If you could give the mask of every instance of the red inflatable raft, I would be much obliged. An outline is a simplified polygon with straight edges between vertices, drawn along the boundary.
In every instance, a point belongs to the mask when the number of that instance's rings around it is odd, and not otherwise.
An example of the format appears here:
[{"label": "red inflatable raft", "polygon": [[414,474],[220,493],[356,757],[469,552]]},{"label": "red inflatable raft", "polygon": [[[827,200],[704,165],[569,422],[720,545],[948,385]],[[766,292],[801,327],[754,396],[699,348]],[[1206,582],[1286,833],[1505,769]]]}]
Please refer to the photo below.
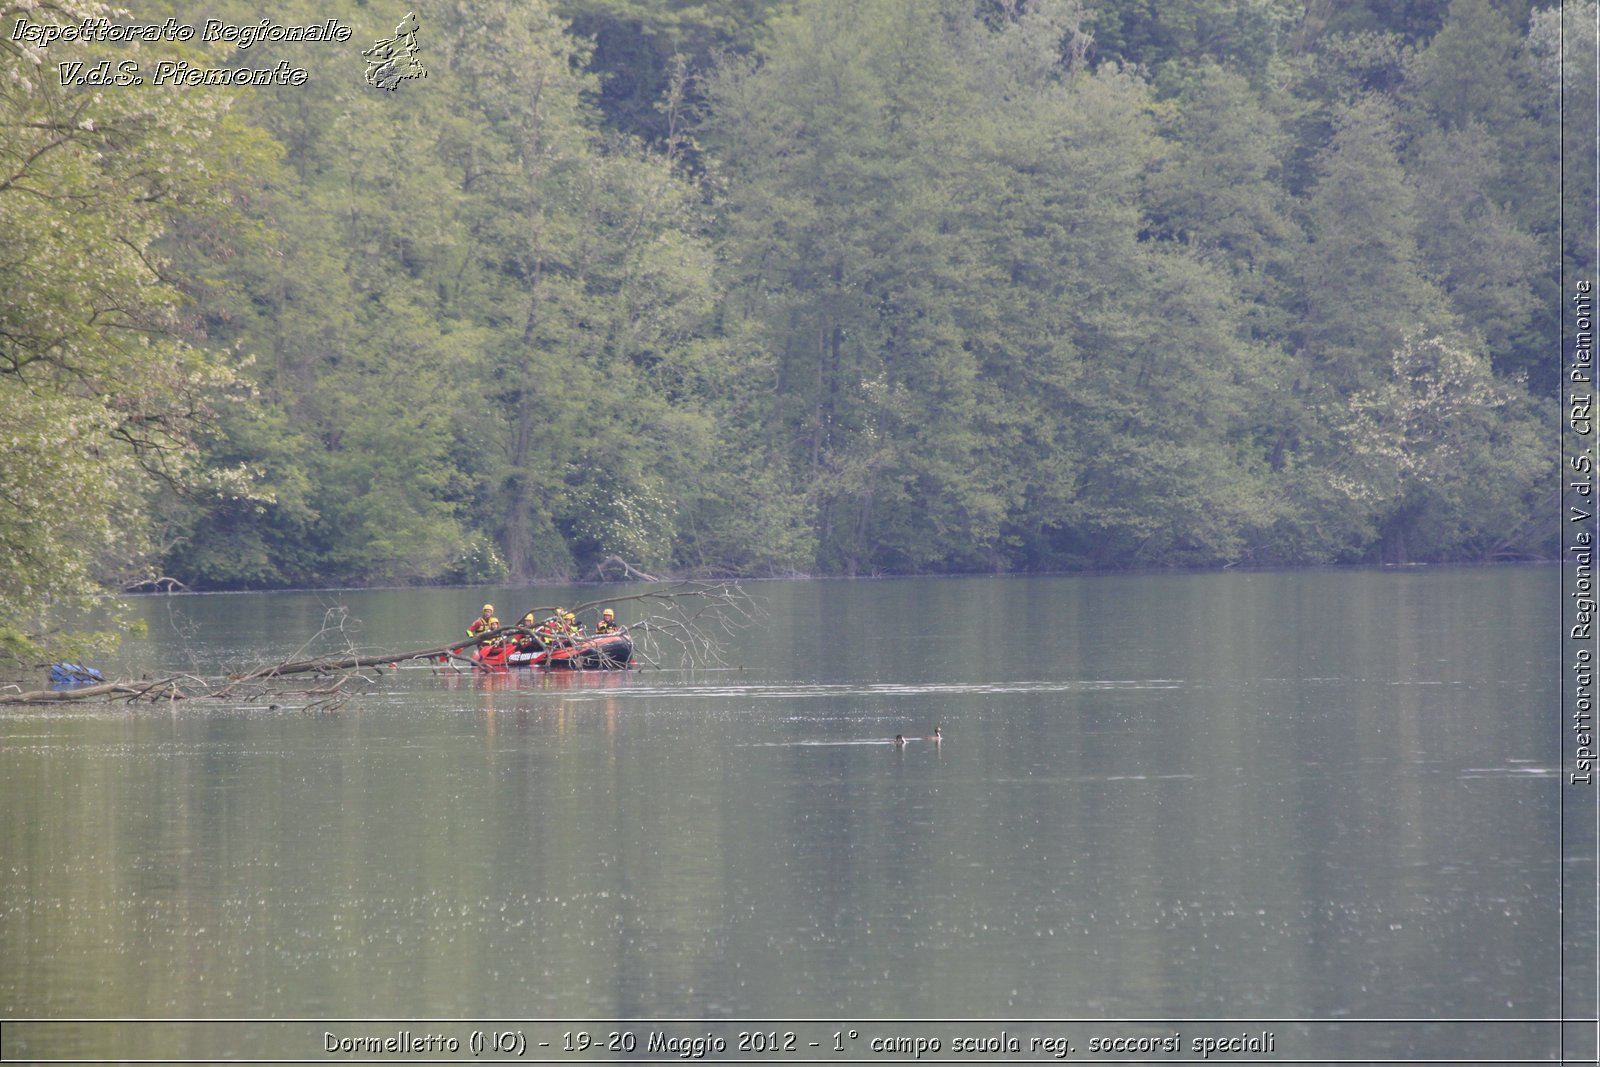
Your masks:
[{"label": "red inflatable raft", "polygon": [[632,665],[633,642],[626,633],[614,633],[563,641],[551,646],[534,637],[501,641],[489,646],[476,649],[472,654],[473,660],[492,667],[535,667],[557,670],[608,670],[625,669]]}]

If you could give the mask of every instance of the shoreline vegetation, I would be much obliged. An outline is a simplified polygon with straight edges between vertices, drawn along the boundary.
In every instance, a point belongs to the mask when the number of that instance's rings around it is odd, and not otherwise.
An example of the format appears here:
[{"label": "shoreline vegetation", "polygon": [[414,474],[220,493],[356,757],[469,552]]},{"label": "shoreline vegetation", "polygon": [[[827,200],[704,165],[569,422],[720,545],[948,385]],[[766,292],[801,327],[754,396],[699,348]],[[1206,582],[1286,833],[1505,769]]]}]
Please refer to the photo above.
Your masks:
[{"label": "shoreline vegetation", "polygon": [[[293,0],[265,20],[241,0],[218,0],[198,23],[174,0],[150,0],[121,15],[93,0],[1,3],[0,79],[0,565],[0,665],[86,657],[129,624],[113,610],[120,593],[724,578],[1020,574],[1554,560],[1560,557],[1561,414],[1547,403],[1560,379],[1561,277],[1592,277],[1594,250],[1566,218],[1593,216],[1593,168],[1560,168],[1593,155],[1594,73],[1595,0],[1472,0],[1380,6],[1301,0],[884,0],[711,0],[687,10],[660,0],[497,0],[413,18]],[[104,83],[87,72],[154,71],[163,64],[210,72],[292,66],[294,85]],[[106,632],[73,631],[92,612]]]}]

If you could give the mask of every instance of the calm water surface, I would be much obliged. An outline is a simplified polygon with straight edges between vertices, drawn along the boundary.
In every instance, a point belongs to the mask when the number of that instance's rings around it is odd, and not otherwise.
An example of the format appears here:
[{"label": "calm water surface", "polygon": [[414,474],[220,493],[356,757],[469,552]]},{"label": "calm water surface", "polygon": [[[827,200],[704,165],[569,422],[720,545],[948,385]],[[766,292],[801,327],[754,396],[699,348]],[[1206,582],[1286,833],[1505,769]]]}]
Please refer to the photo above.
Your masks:
[{"label": "calm water surface", "polygon": [[[413,665],[384,675],[333,714],[305,713],[306,696],[5,712],[0,728],[0,1018],[423,1018],[1522,1019],[1559,1016],[1561,872],[1559,574],[1552,568],[756,583],[766,620],[728,640],[723,668],[585,676],[471,675]],[[344,624],[314,646],[401,650],[453,640],[485,599],[483,589],[153,598],[141,602],[151,636],[126,647],[120,669],[201,674],[288,657],[326,624]],[[501,614],[600,595],[590,590],[491,590]],[[100,1050],[88,1025],[54,1028],[26,1051]]]}]

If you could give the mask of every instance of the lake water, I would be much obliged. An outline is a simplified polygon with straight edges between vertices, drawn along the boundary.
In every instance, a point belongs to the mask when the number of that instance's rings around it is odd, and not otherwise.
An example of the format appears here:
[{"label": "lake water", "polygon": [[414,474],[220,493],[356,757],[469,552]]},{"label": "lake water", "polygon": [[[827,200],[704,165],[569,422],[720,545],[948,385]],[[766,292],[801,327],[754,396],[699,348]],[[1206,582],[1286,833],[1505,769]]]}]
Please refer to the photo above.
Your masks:
[{"label": "lake water", "polygon": [[[733,1060],[740,1029],[773,1030],[779,1059],[911,1061],[919,1038],[928,1061],[1050,1057],[1167,1060],[1199,1057],[1192,1039],[1215,1034],[1223,1061],[1341,1058],[1547,1061],[1592,1041],[1593,1027],[1562,1027],[1595,945],[1592,898],[1562,900],[1594,874],[1591,792],[1564,784],[1558,570],[1538,567],[748,584],[765,617],[724,640],[722,665],[687,670],[663,647],[656,668],[599,675],[467,674],[416,663],[380,674],[336,710],[304,710],[319,697],[283,692],[169,704],[33,708],[0,712],[0,999],[6,1058],[385,1058],[324,1036],[447,1034],[470,1056],[471,1019],[523,1036],[523,1060],[686,1055],[651,1033],[725,1036]],[[611,588],[200,595],[140,600],[151,631],[105,667],[154,675],[211,673],[349,645],[391,652],[452,641],[489,595],[508,621],[527,607],[595,599]]]}]

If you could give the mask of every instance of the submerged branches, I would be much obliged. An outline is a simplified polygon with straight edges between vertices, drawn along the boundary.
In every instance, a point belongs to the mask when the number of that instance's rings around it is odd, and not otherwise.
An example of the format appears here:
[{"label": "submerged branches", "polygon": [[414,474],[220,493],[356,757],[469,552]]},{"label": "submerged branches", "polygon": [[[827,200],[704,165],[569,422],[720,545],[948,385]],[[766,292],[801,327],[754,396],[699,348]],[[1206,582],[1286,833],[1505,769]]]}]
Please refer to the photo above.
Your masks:
[{"label": "submerged branches", "polygon": [[651,613],[629,627],[636,640],[636,648],[650,663],[659,665],[662,644],[677,646],[681,666],[689,667],[723,662],[722,642],[742,629],[759,621],[762,614],[760,607],[736,582],[682,582],[660,591],[650,591],[619,599],[639,601],[665,610]]}]

